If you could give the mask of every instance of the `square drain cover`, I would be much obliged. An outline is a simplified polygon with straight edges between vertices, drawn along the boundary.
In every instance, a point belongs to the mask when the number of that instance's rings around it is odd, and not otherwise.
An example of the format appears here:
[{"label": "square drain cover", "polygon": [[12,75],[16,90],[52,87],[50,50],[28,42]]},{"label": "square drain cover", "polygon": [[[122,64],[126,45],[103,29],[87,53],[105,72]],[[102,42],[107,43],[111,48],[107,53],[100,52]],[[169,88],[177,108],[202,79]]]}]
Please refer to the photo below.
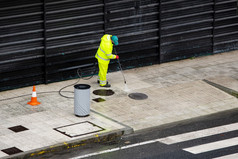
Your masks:
[{"label": "square drain cover", "polygon": [[101,131],[105,130],[105,129],[97,125],[87,121],[86,122],[76,123],[77,124],[68,125],[56,128],[53,129],[67,136],[73,138],[71,137],[76,137],[85,135]]},{"label": "square drain cover", "polygon": [[17,133],[18,132],[24,131],[27,130],[29,130],[23,126],[19,125],[20,126],[16,126],[8,128],[9,129]]},{"label": "square drain cover", "polygon": [[94,98],[96,99],[92,99],[96,102],[100,102],[107,101],[105,99],[101,98]]},{"label": "square drain cover", "polygon": [[9,155],[12,155],[18,153],[23,152],[23,151],[15,147],[12,147],[7,149],[1,150],[1,151]]}]

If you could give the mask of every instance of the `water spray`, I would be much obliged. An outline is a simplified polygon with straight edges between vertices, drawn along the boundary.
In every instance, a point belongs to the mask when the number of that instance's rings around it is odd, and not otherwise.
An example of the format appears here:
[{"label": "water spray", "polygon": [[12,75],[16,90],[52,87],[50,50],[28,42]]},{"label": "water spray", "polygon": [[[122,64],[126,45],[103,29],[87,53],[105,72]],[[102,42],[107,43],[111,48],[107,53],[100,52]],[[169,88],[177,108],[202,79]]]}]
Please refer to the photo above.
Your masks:
[{"label": "water spray", "polygon": [[[139,100],[143,100],[148,98],[149,97],[145,94],[141,93],[130,93],[128,96],[132,99]],[[130,91],[127,86],[126,80],[124,75],[123,72],[119,59],[118,60],[119,68],[120,68],[124,81],[125,86],[124,89],[127,93],[128,92]],[[117,55],[116,49],[114,47],[115,54]]]}]

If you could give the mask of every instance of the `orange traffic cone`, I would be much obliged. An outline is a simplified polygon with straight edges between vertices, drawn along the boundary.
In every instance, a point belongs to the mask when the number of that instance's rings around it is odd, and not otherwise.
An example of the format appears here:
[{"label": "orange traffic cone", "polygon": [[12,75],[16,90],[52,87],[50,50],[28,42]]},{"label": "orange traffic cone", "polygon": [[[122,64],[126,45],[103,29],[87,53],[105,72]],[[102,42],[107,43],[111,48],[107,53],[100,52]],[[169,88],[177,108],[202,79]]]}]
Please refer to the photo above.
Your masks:
[{"label": "orange traffic cone", "polygon": [[41,104],[41,103],[37,101],[37,98],[35,86],[33,86],[33,90],[32,94],[31,101],[26,104],[28,104],[33,106]]}]

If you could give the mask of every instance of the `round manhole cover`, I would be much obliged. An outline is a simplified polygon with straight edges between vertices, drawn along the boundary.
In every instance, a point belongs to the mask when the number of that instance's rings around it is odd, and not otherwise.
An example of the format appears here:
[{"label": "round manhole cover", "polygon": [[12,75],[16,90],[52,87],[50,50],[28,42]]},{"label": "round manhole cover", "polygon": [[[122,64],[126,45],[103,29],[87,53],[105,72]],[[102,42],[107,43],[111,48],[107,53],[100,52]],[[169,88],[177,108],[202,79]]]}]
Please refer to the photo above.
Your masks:
[{"label": "round manhole cover", "polygon": [[114,94],[114,91],[110,90],[111,89],[107,90],[103,89],[97,89],[99,90],[95,90],[92,92],[96,95],[105,96],[110,96]]},{"label": "round manhole cover", "polygon": [[130,93],[128,96],[133,99],[138,100],[143,100],[148,98],[149,97],[145,94],[141,93]]}]

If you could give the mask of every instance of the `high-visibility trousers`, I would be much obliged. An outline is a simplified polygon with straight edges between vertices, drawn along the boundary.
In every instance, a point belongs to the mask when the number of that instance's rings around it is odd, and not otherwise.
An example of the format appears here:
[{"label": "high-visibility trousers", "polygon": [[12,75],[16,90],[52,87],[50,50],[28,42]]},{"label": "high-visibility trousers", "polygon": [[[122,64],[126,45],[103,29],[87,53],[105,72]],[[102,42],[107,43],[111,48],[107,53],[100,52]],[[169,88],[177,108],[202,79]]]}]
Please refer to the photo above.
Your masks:
[{"label": "high-visibility trousers", "polygon": [[103,86],[107,84],[107,77],[106,79],[108,68],[108,64],[106,64],[98,62],[99,71],[98,75],[98,79],[100,82],[100,86]]}]

